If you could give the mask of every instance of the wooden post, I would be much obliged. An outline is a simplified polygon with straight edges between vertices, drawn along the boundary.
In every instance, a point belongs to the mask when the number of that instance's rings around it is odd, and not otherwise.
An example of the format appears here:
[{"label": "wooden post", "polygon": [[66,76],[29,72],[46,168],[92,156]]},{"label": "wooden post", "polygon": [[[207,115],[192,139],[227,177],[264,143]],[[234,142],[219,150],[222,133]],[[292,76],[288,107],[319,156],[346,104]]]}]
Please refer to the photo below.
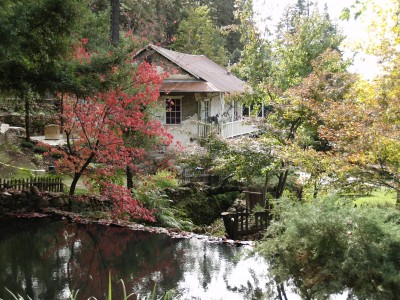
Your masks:
[{"label": "wooden post", "polygon": [[232,239],[237,239],[238,235],[238,214],[236,214],[232,217],[234,218],[233,225],[233,232]]}]

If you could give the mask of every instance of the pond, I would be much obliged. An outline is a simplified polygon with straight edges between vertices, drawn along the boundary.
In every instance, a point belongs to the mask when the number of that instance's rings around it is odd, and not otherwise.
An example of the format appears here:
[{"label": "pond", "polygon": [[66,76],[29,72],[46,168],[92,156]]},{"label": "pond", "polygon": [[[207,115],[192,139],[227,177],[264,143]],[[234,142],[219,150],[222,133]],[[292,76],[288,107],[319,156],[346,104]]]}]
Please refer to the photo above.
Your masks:
[{"label": "pond", "polygon": [[79,290],[78,299],[88,299],[91,295],[99,299],[106,299],[109,272],[111,272],[114,299],[121,299],[123,290],[119,279],[123,280],[128,292],[135,292],[142,299],[150,294],[155,285],[158,298],[168,291],[177,296],[173,299],[266,299],[268,294],[276,288],[269,282],[266,263],[259,257],[243,257],[249,246],[233,246],[218,244],[195,238],[188,239],[171,237],[165,234],[159,234],[142,231],[135,231],[128,228],[95,224],[79,224],[53,220],[48,218],[0,219],[0,298],[5,300],[12,299],[4,287],[27,299],[28,294],[32,299],[48,300],[61,299],[69,299],[71,291]]}]

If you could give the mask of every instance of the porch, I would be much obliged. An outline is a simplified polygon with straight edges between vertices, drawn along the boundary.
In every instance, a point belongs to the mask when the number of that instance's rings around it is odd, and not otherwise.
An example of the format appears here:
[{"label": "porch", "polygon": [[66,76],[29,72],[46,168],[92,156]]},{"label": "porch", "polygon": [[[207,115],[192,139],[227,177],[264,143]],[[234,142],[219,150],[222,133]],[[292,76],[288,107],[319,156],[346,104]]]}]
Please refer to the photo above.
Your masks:
[{"label": "porch", "polygon": [[238,121],[218,123],[211,123],[199,122],[197,128],[197,134],[199,138],[204,138],[211,134],[211,133],[215,133],[220,135],[224,138],[231,138],[248,134],[255,132],[258,130],[255,126],[246,124],[244,120],[238,120]]}]

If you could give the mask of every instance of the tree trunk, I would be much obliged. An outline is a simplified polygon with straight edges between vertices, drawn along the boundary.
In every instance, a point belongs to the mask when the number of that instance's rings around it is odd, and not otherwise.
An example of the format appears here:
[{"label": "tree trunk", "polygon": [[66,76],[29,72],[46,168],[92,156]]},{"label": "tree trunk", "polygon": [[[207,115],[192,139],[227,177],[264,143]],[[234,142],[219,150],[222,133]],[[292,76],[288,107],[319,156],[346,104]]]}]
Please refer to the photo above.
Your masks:
[{"label": "tree trunk", "polygon": [[317,179],[315,179],[314,182],[314,187],[313,198],[316,199],[318,195],[319,189],[317,183]]},{"label": "tree trunk", "polygon": [[133,187],[133,176],[132,167],[131,169],[128,165],[126,168],[126,172],[127,186],[128,189],[132,189]]},{"label": "tree trunk", "polygon": [[73,179],[73,180],[70,187],[69,194],[70,195],[74,195],[76,187],[77,184],[82,174],[80,173],[75,173]]},{"label": "tree trunk", "polygon": [[269,175],[267,171],[266,170],[264,185],[263,190],[264,198],[266,194],[268,189]]},{"label": "tree trunk", "polygon": [[62,93],[60,101],[60,123],[61,133],[63,133],[64,120],[63,116],[64,112],[64,106],[63,108],[64,102],[64,94]]},{"label": "tree trunk", "polygon": [[400,205],[400,190],[397,190],[396,193],[397,197],[396,198],[396,204],[399,205]]},{"label": "tree trunk", "polygon": [[95,154],[93,151],[85,163],[82,167],[79,172],[75,172],[74,175],[73,180],[70,187],[69,194],[70,196],[74,195],[76,187],[77,184],[80,178],[95,156]]},{"label": "tree trunk", "polygon": [[283,195],[284,189],[285,188],[288,174],[288,168],[280,173],[278,184],[276,191],[275,198],[278,199]]},{"label": "tree trunk", "polygon": [[26,135],[25,139],[28,141],[30,141],[30,104],[29,96],[25,94],[26,95],[22,95],[24,101],[25,107],[25,125]]},{"label": "tree trunk", "polygon": [[119,14],[120,14],[119,10],[120,4],[120,0],[111,0],[111,10],[112,8],[111,17],[111,42],[114,46],[115,45],[119,43]]}]

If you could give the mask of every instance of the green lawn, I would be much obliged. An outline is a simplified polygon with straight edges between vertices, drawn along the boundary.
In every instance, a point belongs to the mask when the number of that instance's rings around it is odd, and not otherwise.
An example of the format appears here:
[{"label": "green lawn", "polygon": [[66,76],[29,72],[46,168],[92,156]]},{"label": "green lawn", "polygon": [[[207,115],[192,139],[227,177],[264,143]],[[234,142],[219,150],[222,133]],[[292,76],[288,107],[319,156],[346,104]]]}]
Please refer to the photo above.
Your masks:
[{"label": "green lawn", "polygon": [[33,162],[32,163],[31,157],[26,155],[21,149],[18,144],[10,143],[4,143],[0,145],[0,178],[27,178],[31,176],[32,171],[28,170],[36,170],[37,168]]},{"label": "green lawn", "polygon": [[395,206],[396,200],[396,193],[395,191],[384,188],[380,188],[380,189],[375,190],[369,195],[358,197],[355,198],[354,203],[358,205],[362,205],[365,204],[370,205],[391,206]]}]

